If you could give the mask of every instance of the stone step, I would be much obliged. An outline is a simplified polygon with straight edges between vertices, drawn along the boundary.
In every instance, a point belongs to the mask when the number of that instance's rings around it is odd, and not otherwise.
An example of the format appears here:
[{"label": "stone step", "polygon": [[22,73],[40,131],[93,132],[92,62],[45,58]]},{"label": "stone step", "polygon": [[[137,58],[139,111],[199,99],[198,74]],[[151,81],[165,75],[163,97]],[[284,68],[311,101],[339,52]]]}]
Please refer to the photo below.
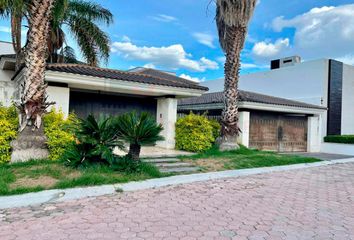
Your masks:
[{"label": "stone step", "polygon": [[174,173],[191,172],[196,172],[200,170],[200,168],[196,167],[178,167],[174,168],[161,168],[160,171],[164,173]]},{"label": "stone step", "polygon": [[143,159],[142,161],[149,163],[155,164],[164,163],[171,163],[180,162],[181,160],[177,158],[156,158],[152,159]]},{"label": "stone step", "polygon": [[155,164],[157,167],[162,168],[169,168],[184,167],[192,167],[193,165],[189,163],[181,162],[177,162],[171,163],[171,162],[169,163],[159,163]]}]

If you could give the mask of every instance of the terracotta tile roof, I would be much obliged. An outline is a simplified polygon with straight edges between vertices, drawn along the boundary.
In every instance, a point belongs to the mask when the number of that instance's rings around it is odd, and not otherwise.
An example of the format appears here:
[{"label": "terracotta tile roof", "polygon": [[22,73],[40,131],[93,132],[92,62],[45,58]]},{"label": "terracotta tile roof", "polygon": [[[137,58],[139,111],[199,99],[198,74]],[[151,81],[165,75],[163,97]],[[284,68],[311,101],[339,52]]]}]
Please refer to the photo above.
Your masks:
[{"label": "terracotta tile roof", "polygon": [[130,70],[129,71],[129,72],[133,72],[145,74],[152,76],[161,78],[168,79],[172,81],[179,82],[183,82],[187,84],[191,84],[194,85],[199,86],[199,84],[190,80],[176,76],[175,73],[162,71],[149,68],[140,67]]},{"label": "terracotta tile roof", "polygon": [[120,80],[134,82],[165,86],[169,86],[173,87],[193,89],[207,91],[208,88],[199,85],[193,82],[161,72],[159,74],[155,73],[147,72],[138,72],[124,71],[109,69],[105,68],[93,67],[87,65],[77,64],[47,64],[47,70],[52,71],[69,73],[90,76]]},{"label": "terracotta tile roof", "polygon": [[[279,105],[295,107],[308,108],[325,109],[323,107],[292,100],[270,96],[253,92],[246,91],[240,90],[239,93],[239,102],[250,102],[268,104],[275,105]],[[178,103],[179,106],[198,105],[203,105],[215,103],[223,103],[223,92],[217,92],[213,93],[208,93],[204,94],[200,97],[196,97],[190,98],[180,99]]]}]

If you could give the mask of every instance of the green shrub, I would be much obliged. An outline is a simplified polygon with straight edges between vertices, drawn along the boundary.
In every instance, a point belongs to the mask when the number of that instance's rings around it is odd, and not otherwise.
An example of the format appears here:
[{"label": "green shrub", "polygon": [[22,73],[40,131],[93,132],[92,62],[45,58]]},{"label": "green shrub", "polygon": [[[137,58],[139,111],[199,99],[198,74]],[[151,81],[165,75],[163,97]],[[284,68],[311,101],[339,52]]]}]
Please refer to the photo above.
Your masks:
[{"label": "green shrub", "polygon": [[11,155],[11,147],[10,145],[11,141],[15,139],[17,135],[18,125],[18,116],[16,106],[6,107],[0,105],[0,134],[1,132],[0,139],[0,163],[5,163],[10,161]]},{"label": "green shrub", "polygon": [[212,129],[213,133],[213,136],[215,140],[220,136],[221,131],[221,127],[220,123],[216,120],[214,119],[213,119],[209,120],[209,121],[211,125],[213,130]]},{"label": "green shrub", "polygon": [[330,136],[326,136],[324,139],[325,142],[334,143],[341,143],[350,144],[354,144],[354,135],[328,135]]},{"label": "green shrub", "polygon": [[115,120],[113,117],[101,118],[97,121],[94,116],[90,115],[84,120],[80,120],[75,132],[77,143],[72,145],[64,154],[62,158],[69,165],[74,167],[87,166],[97,164],[111,165],[116,157],[113,153],[113,149],[117,147],[124,149],[123,142],[118,139],[118,137],[115,125]]},{"label": "green shrub", "polygon": [[117,117],[115,120],[115,130],[117,131],[119,138],[125,142],[129,143],[129,149],[128,156],[133,160],[138,160],[140,155],[141,146],[154,144],[158,141],[165,140],[160,134],[163,129],[162,125],[156,123],[155,119],[150,113],[144,112],[139,114],[135,112],[130,112]]},{"label": "green shrub", "polygon": [[50,154],[49,158],[52,160],[58,160],[62,156],[66,149],[70,147],[74,143],[75,139],[74,135],[73,130],[77,121],[77,119],[74,114],[70,114],[68,118],[64,120],[64,115],[62,111],[57,111],[53,108],[51,111],[44,116],[44,132],[48,139],[47,143]]},{"label": "green shrub", "polygon": [[176,148],[182,150],[190,151],[195,152],[202,152],[211,148],[214,142],[215,142],[215,138],[213,134],[213,129],[212,125],[208,119],[204,116],[196,115],[192,113],[182,118],[178,119],[176,126]]}]

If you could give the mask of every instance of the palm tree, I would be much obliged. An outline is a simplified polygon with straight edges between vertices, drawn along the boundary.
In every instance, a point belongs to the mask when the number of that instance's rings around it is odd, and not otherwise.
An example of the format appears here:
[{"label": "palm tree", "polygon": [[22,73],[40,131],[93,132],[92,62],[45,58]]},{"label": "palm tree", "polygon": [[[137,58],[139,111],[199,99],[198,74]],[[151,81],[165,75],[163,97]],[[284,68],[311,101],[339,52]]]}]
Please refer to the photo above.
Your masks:
[{"label": "palm tree", "polygon": [[108,25],[113,23],[113,14],[107,9],[98,4],[91,2],[79,0],[57,0],[53,12],[53,19],[50,25],[50,35],[48,39],[48,46],[50,55],[49,62],[71,62],[75,61],[75,55],[73,49],[65,44],[66,40],[66,35],[63,29],[65,25],[72,35],[77,41],[79,47],[86,62],[91,65],[94,66],[98,65],[100,59],[107,61],[109,57],[110,50],[109,43],[109,38],[107,34],[100,29],[99,25],[104,24]]},{"label": "palm tree", "polygon": [[219,140],[220,150],[232,150],[238,148],[237,139],[240,130],[238,124],[238,86],[240,63],[240,55],[245,43],[245,39],[247,34],[248,24],[253,14],[257,0],[216,0],[217,9],[216,10],[216,22],[218,30],[220,44],[226,55],[226,61],[224,67],[225,76],[224,91],[224,109],[222,115],[222,120],[221,137]]},{"label": "palm tree", "polygon": [[120,139],[130,144],[129,148],[128,157],[135,161],[139,160],[141,146],[146,145],[155,144],[156,142],[165,139],[159,135],[163,129],[162,125],[157,124],[154,118],[150,114],[145,112],[138,114],[136,112],[132,112],[117,117],[116,124],[116,130]]},{"label": "palm tree", "polygon": [[21,38],[22,34],[21,32],[21,28],[22,20],[27,4],[28,4],[28,0],[4,0],[0,2],[0,16],[4,17],[5,18],[10,18],[11,26],[11,33],[13,48],[16,54],[16,69],[17,71],[23,62],[23,56],[24,58]]},{"label": "palm tree", "polygon": [[[109,38],[106,33],[101,30],[99,25],[103,24],[110,25],[113,21],[113,16],[110,11],[95,3],[79,0],[56,0],[53,9],[53,16],[50,23],[50,33],[47,40],[48,48],[48,62],[54,63],[63,62],[77,63],[74,50],[66,44],[66,35],[63,29],[65,25],[76,40],[84,58],[87,63],[94,66],[98,65],[101,59],[107,62],[110,50],[109,45]],[[28,13],[27,4],[29,0],[4,0],[0,4],[0,16],[11,18],[11,31],[13,46],[17,57],[17,61],[16,65],[17,69],[23,64],[23,48],[21,42],[22,33],[21,28],[23,18],[27,19]]]},{"label": "palm tree", "polygon": [[46,86],[44,82],[46,61],[47,48],[46,44],[49,32],[49,26],[51,18],[51,14],[55,0],[29,0],[26,4],[26,8],[28,12],[28,20],[29,28],[27,36],[27,44],[24,52],[25,58],[25,65],[24,82],[21,91],[21,101],[19,105],[21,119],[19,136],[16,140],[12,142],[13,151],[12,156],[12,161],[25,161],[30,159],[45,158],[48,154],[46,147],[46,139],[43,132],[42,123],[42,117],[48,106],[46,99]]}]

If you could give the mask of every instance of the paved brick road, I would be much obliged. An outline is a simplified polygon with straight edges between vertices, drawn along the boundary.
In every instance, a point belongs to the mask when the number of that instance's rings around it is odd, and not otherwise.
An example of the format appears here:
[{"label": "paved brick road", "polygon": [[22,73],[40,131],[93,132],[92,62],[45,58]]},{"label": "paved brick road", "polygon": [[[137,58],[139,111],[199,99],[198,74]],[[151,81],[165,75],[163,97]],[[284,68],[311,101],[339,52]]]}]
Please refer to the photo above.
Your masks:
[{"label": "paved brick road", "polygon": [[86,239],[229,239],[341,239],[354,239],[354,164],[342,164],[317,168],[239,178],[212,181],[158,189],[127,193],[62,203],[45,205],[38,207],[14,209],[0,211],[0,240],[16,239],[37,240],[46,239],[50,240],[67,239],[73,240]]}]

